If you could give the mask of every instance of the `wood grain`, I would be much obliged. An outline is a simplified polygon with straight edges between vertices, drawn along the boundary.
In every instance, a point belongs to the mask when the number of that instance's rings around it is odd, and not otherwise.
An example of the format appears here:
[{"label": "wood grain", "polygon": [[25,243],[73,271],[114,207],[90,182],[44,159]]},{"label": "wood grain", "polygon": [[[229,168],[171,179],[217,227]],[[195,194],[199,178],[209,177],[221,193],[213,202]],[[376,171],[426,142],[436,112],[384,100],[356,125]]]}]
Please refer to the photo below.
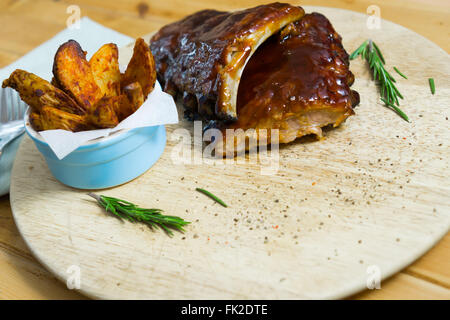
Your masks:
[{"label": "wood grain", "polygon": [[66,286],[39,264],[31,254],[15,226],[11,213],[8,196],[4,196],[0,198],[0,295],[0,299],[84,299],[84,297],[75,291],[68,290]]},{"label": "wood grain", "polygon": [[[0,298],[81,298],[78,294],[68,290],[35,261],[14,252],[26,252],[31,257],[13,225],[7,197],[0,199],[0,221],[9,219],[10,223],[0,226],[2,239],[0,262],[1,278]],[[0,45],[0,65],[6,65],[65,27],[65,10],[69,2],[40,1],[13,1],[0,3],[0,21],[7,22],[9,29],[0,30],[3,41]],[[82,9],[82,13],[107,26],[134,37],[151,31],[188,13],[209,6],[207,1],[167,1],[163,2],[145,1],[70,1],[70,3],[79,3]],[[405,276],[395,276],[383,283],[383,289],[375,292],[370,291],[354,297],[366,299],[399,298],[423,298],[425,291],[428,298],[442,298],[442,288],[448,289],[449,252],[450,240],[448,234],[436,248],[400,274]],[[426,5],[421,1],[398,1],[394,3],[390,1],[314,1],[315,4],[340,7],[364,12],[369,4],[378,4],[382,10],[382,17],[406,26],[436,42],[448,51],[448,19],[449,7],[446,1],[433,1],[433,5]],[[238,8],[253,5],[255,1],[235,1],[230,3],[222,2],[220,9]],[[407,289],[413,286],[410,278],[421,279],[415,283],[419,286],[414,291]],[[41,14],[44,8],[48,14]],[[27,272],[27,265],[33,272]],[[35,27],[39,25],[39,33]]]},{"label": "wood grain", "polygon": [[[430,282],[404,273],[399,273],[387,281],[382,284],[381,289],[368,290],[353,298],[361,299],[376,300],[382,299],[385,300],[402,300],[411,299],[432,300],[436,299],[447,300],[449,299],[449,292],[448,288],[441,287]],[[401,295],[397,294],[401,291]]]}]

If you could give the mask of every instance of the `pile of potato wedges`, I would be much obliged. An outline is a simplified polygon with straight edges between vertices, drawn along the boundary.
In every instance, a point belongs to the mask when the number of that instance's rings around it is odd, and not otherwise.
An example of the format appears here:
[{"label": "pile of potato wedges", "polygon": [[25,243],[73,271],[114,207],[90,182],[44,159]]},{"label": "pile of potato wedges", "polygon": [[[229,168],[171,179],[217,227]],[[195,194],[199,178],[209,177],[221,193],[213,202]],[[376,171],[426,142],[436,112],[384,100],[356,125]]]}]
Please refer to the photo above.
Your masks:
[{"label": "pile of potato wedges", "polygon": [[124,73],[120,73],[118,59],[118,47],[112,43],[103,45],[88,61],[86,57],[86,53],[75,40],[70,40],[59,47],[55,55],[53,66],[53,78],[51,83],[29,72],[18,69],[13,72],[8,79],[3,81],[2,88],[10,87],[18,91],[22,100],[30,106],[30,123],[36,131],[56,129],[62,129],[75,132],[94,129],[115,127],[118,123],[136,111],[145,101],[149,93],[153,90],[156,80],[155,63],[149,47],[142,38],[138,38],[135,44],[132,57]]}]

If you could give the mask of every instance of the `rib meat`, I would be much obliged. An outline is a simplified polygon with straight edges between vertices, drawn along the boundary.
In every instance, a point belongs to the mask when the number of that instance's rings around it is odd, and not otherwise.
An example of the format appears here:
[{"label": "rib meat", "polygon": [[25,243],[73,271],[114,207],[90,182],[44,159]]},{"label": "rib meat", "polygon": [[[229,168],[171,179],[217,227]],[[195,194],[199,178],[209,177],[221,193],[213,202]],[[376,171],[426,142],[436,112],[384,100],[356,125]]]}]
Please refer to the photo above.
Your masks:
[{"label": "rib meat", "polygon": [[353,107],[359,103],[359,94],[349,88],[355,79],[349,68],[348,55],[342,45],[342,40],[326,17],[317,13],[304,15],[303,9],[285,4],[276,3],[232,13],[220,12],[210,10],[202,11],[161,29],[151,40],[151,48],[156,60],[158,75],[166,90],[173,94],[182,93],[188,113],[199,114],[203,119],[212,120],[208,124],[222,130],[229,129],[257,129],[249,134],[236,133],[232,145],[251,147],[251,141],[245,145],[246,140],[253,137],[253,141],[263,140],[269,143],[272,138],[270,131],[260,129],[279,129],[279,142],[286,143],[310,133],[322,137],[322,127],[329,125],[337,126],[348,117],[354,114]]},{"label": "rib meat", "polygon": [[[288,25],[279,33],[273,36],[261,46],[247,64],[240,82],[237,103],[238,121],[221,126],[235,129],[240,128],[245,130],[250,128],[261,129],[279,129],[279,142],[288,143],[299,137],[309,134],[315,134],[318,138],[322,136],[322,127],[329,125],[337,126],[348,117],[354,114],[353,108],[359,101],[359,96],[357,92],[349,89],[355,78],[350,71],[348,55],[341,43],[341,38],[335,31],[326,17],[318,13],[306,14],[301,20]],[[268,135],[268,142],[270,142],[270,132]]]},{"label": "rib meat", "polygon": [[280,3],[275,3],[235,12],[222,12],[214,10],[205,10],[186,17],[182,20],[163,27],[159,32],[152,37],[150,47],[155,59],[159,80],[164,87],[164,91],[174,94],[179,93],[183,95],[185,105],[191,113],[200,115],[205,119],[224,119],[235,120],[237,116],[236,111],[237,92],[241,75],[247,61],[256,50],[265,40],[288,24],[301,18],[304,14],[304,10],[298,7]]}]

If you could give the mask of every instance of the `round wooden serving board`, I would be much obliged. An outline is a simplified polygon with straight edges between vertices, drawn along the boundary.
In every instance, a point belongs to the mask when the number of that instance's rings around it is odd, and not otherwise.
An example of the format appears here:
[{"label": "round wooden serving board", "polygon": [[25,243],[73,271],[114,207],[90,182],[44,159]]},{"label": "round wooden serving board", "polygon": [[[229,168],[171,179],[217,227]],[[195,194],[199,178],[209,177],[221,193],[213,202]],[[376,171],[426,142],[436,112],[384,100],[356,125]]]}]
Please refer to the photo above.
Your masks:
[{"label": "round wooden serving board", "polygon": [[[12,174],[11,201],[15,221],[24,239],[38,260],[64,282],[73,274],[76,265],[81,272],[81,292],[93,298],[166,299],[266,299],[341,298],[366,288],[367,281],[379,271],[383,279],[402,269],[427,251],[449,230],[450,218],[449,157],[449,55],[432,42],[405,28],[383,20],[380,30],[367,30],[365,15],[339,9],[306,7],[306,12],[317,11],[326,15],[343,38],[346,49],[352,51],[368,38],[372,38],[384,53],[388,68],[397,80],[398,87],[405,97],[401,105],[412,121],[408,123],[379,103],[379,94],[365,63],[359,59],[352,61],[351,68],[357,78],[354,87],[361,94],[361,103],[356,109],[356,113],[337,129],[327,131],[325,140],[304,139],[280,148],[279,171],[272,175],[261,175],[261,163],[239,163],[225,164],[220,160],[204,163],[179,164],[173,154],[174,146],[180,144],[171,133],[182,126],[192,132],[192,123],[183,121],[167,127],[168,143],[162,158],[144,175],[127,184],[99,192],[103,194],[123,198],[145,207],[157,207],[191,221],[184,234],[177,233],[171,238],[159,230],[151,230],[144,225],[120,221],[108,215],[83,191],[66,187],[53,178],[44,160],[29,138],[25,138],[19,150]],[[196,191],[196,187],[205,188],[222,198],[230,207],[224,208]],[[430,76],[436,80],[436,95],[431,95],[428,83]],[[131,46],[121,49],[122,62],[130,57]],[[392,70],[395,65],[409,78],[404,80]]]}]

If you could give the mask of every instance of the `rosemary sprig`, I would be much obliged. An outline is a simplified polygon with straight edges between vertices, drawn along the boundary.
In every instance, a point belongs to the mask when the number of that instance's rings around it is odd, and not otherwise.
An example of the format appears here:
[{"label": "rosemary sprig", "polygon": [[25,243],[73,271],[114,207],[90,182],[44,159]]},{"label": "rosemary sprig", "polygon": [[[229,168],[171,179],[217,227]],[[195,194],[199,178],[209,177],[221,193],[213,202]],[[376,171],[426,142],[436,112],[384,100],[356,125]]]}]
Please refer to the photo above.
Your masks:
[{"label": "rosemary sprig", "polygon": [[206,195],[214,200],[218,203],[225,207],[228,205],[219,198],[210,192],[204,189],[200,188],[196,188],[196,191],[198,191]]},{"label": "rosemary sprig", "polygon": [[161,209],[149,209],[141,208],[132,203],[124,200],[91,193],[87,194],[95,199],[96,199],[99,205],[103,207],[106,211],[111,213],[122,219],[128,220],[132,222],[141,222],[146,224],[153,228],[159,227],[165,231],[170,236],[174,235],[171,229],[174,229],[182,232],[184,231],[183,227],[191,222],[186,221],[181,218],[174,216],[169,216],[163,215]]},{"label": "rosemary sprig", "polygon": [[402,95],[394,84],[396,81],[390,73],[384,68],[385,60],[378,46],[370,39],[368,39],[349,56],[351,60],[360,55],[364,59],[368,62],[369,66],[373,73],[373,78],[379,83],[381,97],[386,106],[392,109],[405,120],[409,122],[409,119],[403,111],[399,107],[399,98],[403,99]]},{"label": "rosemary sprig", "polygon": [[427,79],[429,80],[430,89],[432,94],[434,95],[435,93],[435,86],[434,79],[432,78]]}]

